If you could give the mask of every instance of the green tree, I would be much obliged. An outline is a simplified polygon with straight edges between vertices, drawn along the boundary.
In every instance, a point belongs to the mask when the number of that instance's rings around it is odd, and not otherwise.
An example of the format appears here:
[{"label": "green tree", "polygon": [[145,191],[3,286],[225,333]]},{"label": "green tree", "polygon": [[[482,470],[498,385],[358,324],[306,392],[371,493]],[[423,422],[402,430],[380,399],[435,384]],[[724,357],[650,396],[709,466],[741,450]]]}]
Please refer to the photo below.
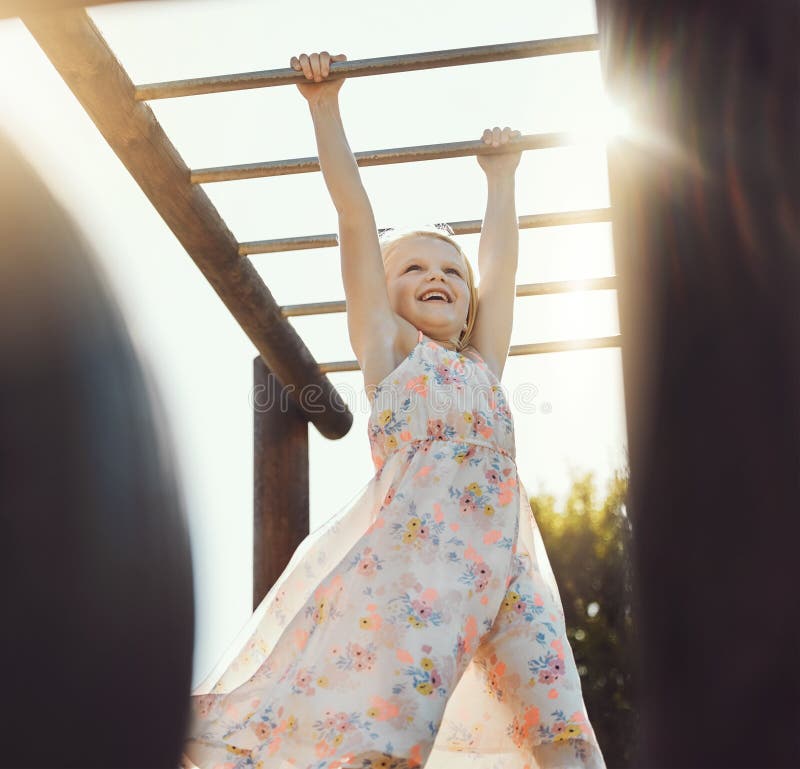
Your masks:
[{"label": "green tree", "polygon": [[632,529],[625,505],[629,473],[626,467],[615,472],[607,487],[604,500],[600,500],[593,472],[572,479],[572,487],[562,510],[557,510],[554,496],[547,494],[530,497],[531,506],[542,535],[563,603],[568,637],[579,670],[584,698],[591,722],[609,767],[630,767],[633,760],[638,726],[635,691],[634,628],[631,610],[632,571],[630,557]]}]

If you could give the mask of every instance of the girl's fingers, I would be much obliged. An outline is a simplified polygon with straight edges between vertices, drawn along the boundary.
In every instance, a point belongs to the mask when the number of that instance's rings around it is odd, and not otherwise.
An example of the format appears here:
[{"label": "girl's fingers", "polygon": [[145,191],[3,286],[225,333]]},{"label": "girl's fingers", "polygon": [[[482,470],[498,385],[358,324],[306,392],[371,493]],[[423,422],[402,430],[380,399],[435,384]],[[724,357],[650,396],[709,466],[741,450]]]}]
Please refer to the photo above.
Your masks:
[{"label": "girl's fingers", "polygon": [[304,53],[300,55],[299,60],[304,74],[307,79],[314,79],[311,71],[309,57]]},{"label": "girl's fingers", "polygon": [[314,81],[318,82],[322,79],[320,69],[320,55],[317,53],[312,53],[309,58],[310,64],[311,69]]},{"label": "girl's fingers", "polygon": [[306,78],[318,82],[323,79],[327,78],[330,73],[330,62],[337,62],[346,61],[348,57],[344,54],[331,55],[328,51],[323,51],[319,53],[312,53],[310,56],[304,53],[291,57],[290,63],[290,67],[297,71],[302,71]]},{"label": "girl's fingers", "polygon": [[499,127],[494,127],[493,132],[492,141],[492,145],[496,147],[500,142],[501,131],[500,131]]},{"label": "girl's fingers", "polygon": [[491,129],[487,128],[488,129],[485,129],[482,135],[482,140],[486,143],[491,143],[492,136],[492,132]]}]

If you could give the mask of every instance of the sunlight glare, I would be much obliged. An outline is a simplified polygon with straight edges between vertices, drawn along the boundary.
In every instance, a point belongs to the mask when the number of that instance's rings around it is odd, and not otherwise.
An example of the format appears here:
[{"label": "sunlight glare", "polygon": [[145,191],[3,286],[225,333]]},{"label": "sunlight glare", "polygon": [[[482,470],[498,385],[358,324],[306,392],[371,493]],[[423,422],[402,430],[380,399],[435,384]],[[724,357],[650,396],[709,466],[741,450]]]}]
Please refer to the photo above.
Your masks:
[{"label": "sunlight glare", "polygon": [[600,92],[596,100],[592,102],[588,102],[580,117],[580,128],[567,132],[578,143],[598,143],[607,144],[618,138],[631,135],[634,130],[634,125],[629,108],[611,100],[604,92]]}]

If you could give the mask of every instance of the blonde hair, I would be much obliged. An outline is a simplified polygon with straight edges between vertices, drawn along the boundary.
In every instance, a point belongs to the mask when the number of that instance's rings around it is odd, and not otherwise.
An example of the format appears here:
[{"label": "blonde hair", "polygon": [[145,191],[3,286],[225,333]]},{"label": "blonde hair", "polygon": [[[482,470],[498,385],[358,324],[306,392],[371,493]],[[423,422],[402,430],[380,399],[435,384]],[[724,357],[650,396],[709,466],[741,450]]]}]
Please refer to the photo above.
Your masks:
[{"label": "blonde hair", "polygon": [[382,258],[385,268],[389,256],[398,242],[412,237],[423,236],[434,237],[443,240],[453,246],[463,258],[467,275],[467,283],[469,295],[469,303],[465,325],[456,341],[456,350],[460,352],[469,345],[477,316],[478,302],[478,297],[474,274],[471,264],[463,250],[453,237],[454,232],[447,224],[436,224],[399,228],[390,228],[379,231],[379,240]]}]

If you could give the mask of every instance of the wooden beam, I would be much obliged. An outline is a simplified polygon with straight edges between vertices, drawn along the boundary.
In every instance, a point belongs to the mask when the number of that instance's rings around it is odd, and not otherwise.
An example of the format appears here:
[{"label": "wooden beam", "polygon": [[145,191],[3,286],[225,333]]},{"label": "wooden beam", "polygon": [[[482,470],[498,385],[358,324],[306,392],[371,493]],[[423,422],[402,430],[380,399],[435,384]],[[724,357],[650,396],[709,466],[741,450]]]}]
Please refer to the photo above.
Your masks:
[{"label": "wooden beam", "polygon": [[309,453],[307,420],[291,402],[281,399],[275,379],[261,358],[256,357],[253,366],[254,397],[253,401],[254,417],[253,603],[255,609],[284,570],[293,554],[309,531]]},{"label": "wooden beam", "polygon": [[324,376],[303,341],[282,314],[277,303],[249,260],[239,257],[238,244],[202,188],[190,183],[190,172],[148,106],[134,99],[135,87],[84,9],[23,16],[23,21],[108,142],[263,357],[267,365],[285,385],[292,385],[290,396],[304,414],[328,438],[341,438],[349,429],[354,418],[330,381]]}]

